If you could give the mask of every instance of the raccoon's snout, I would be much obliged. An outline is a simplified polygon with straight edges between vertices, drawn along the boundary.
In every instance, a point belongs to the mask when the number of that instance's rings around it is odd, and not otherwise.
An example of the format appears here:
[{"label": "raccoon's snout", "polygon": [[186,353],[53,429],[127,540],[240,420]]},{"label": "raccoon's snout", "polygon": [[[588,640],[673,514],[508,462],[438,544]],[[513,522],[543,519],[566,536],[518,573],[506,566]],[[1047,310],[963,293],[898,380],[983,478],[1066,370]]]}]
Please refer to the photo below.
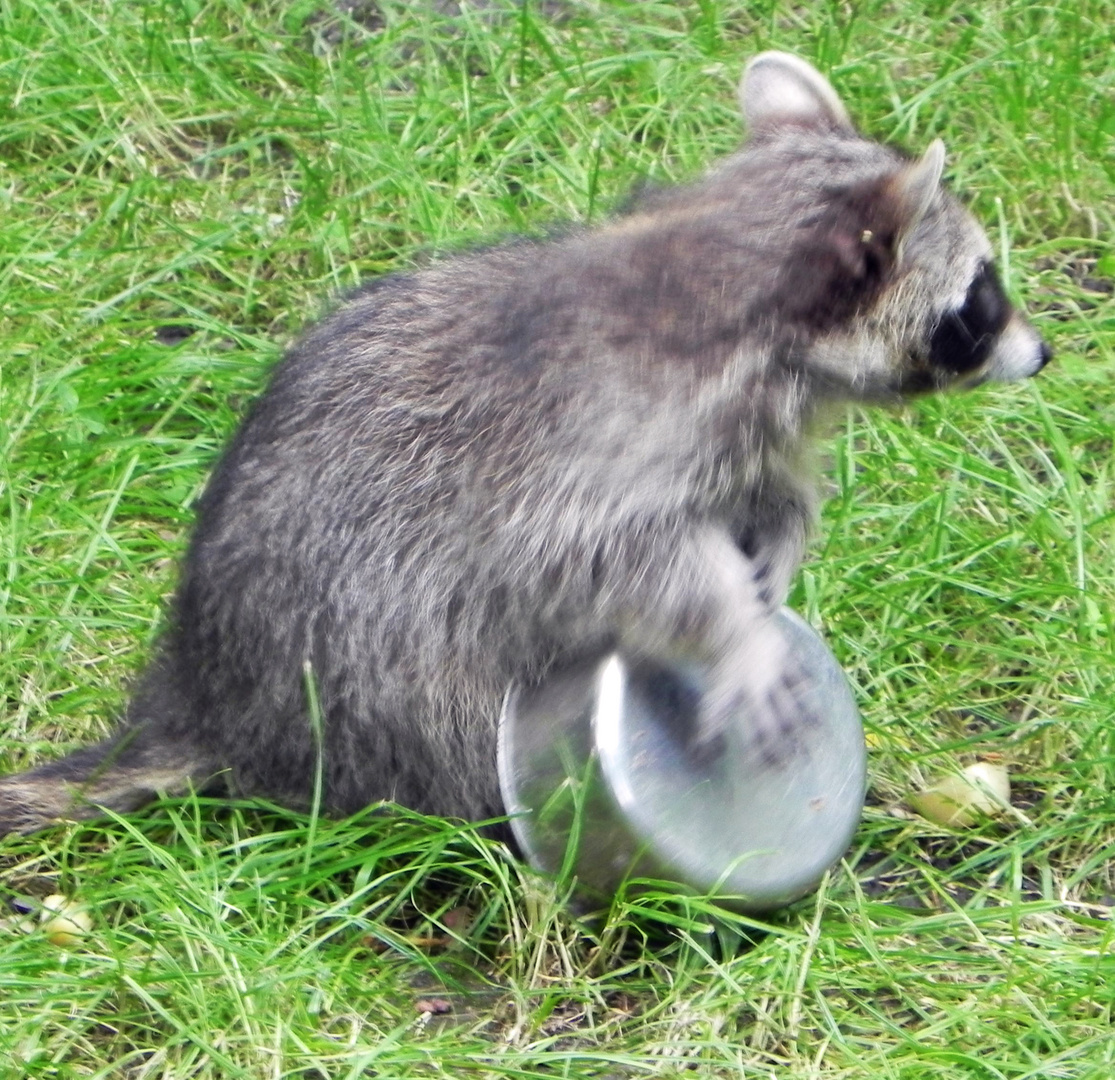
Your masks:
[{"label": "raccoon's snout", "polygon": [[1048,364],[1053,356],[1052,349],[1024,319],[1014,314],[1009,323],[996,340],[984,371],[984,378],[993,381],[1013,381],[1033,376]]}]

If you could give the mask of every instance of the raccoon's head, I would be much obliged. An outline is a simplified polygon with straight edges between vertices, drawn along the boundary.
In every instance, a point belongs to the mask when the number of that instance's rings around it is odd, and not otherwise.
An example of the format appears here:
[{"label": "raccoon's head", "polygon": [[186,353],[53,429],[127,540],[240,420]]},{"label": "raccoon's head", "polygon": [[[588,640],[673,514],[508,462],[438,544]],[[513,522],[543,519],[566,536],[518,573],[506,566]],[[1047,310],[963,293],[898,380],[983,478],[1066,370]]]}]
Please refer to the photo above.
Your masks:
[{"label": "raccoon's head", "polygon": [[991,244],[974,219],[940,184],[945,158],[943,143],[935,140],[919,160],[910,160],[857,134],[833,88],[813,67],[792,55],[768,51],[750,61],[739,90],[750,134],[744,153],[764,156],[780,174],[782,190],[798,192],[783,199],[790,237],[774,289],[774,308],[780,315],[807,328],[809,344],[802,359],[809,374],[834,390],[861,398],[1031,377],[1051,359],[1051,349],[1007,300],[993,262]]}]

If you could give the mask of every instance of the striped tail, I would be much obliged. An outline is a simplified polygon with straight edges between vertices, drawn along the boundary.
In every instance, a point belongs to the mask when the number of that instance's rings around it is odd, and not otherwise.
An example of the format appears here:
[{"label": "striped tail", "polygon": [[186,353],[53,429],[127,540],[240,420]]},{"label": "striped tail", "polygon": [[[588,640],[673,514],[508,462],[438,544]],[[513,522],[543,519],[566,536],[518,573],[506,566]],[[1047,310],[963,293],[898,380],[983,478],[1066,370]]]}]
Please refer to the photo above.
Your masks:
[{"label": "striped tail", "polygon": [[191,788],[209,787],[220,767],[194,747],[177,742],[155,742],[143,728],[126,728],[121,735],[56,761],[19,774],[0,778],[0,836],[12,833],[31,833],[63,820],[83,820],[98,817],[107,809],[118,812],[132,811],[164,794],[184,794]]}]

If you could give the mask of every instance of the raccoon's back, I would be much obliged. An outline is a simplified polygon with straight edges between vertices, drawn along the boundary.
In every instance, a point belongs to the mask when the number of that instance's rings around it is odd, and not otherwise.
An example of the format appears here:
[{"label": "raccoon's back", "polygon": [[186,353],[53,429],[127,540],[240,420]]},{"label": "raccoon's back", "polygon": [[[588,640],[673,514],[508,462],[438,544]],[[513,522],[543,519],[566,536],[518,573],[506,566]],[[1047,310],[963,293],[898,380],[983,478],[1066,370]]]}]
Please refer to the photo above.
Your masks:
[{"label": "raccoon's back", "polygon": [[[222,459],[204,495],[186,573],[188,586],[216,594],[246,592],[244,582],[254,581],[262,598],[272,589],[285,591],[301,612],[345,605],[343,589],[382,600],[397,596],[425,635],[437,609],[456,623],[474,609],[459,597],[462,580],[480,579],[486,589],[541,574],[551,551],[576,556],[581,537],[623,517],[679,511],[692,502],[692,464],[700,436],[677,418],[689,408],[682,372],[655,372],[617,346],[594,282],[577,280],[585,259],[576,242],[513,246],[451,260],[418,274],[387,279],[357,294],[293,348]],[[491,605],[490,615],[513,604],[509,598]],[[388,602],[382,621],[398,623]]]}]

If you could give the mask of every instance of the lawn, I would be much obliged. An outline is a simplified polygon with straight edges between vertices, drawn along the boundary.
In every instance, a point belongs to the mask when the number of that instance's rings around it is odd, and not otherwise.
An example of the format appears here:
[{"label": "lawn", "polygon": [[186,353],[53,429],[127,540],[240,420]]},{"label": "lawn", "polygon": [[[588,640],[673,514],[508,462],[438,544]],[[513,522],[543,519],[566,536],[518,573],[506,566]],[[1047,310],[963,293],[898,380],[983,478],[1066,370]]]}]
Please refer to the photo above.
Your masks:
[{"label": "lawn", "polygon": [[[12,772],[104,736],[154,641],[207,470],[284,346],[343,289],[447,249],[604,216],[637,184],[692,177],[740,140],[735,85],[747,56],[770,47],[798,52],[827,72],[866,132],[918,152],[939,135],[949,148],[948,174],[988,227],[1009,289],[1057,351],[1056,363],[1031,382],[844,417],[822,457],[828,503],[791,602],[826,634],[854,686],[870,741],[868,806],[852,847],[815,895],[760,921],[666,892],[627,893],[590,919],[567,902],[566,888],[532,873],[465,825],[405,815],[319,821],[268,806],[181,799],[133,816],[0,841],[0,1076],[57,1078],[666,1077],[1109,1080],[1115,1073],[1115,450],[1115,11],[1107,0],[759,3],[560,0],[516,5],[425,0],[4,0],[0,23],[0,769]],[[913,816],[904,800],[921,782],[980,758],[1009,766],[1013,812],[960,831]],[[24,909],[55,892],[86,905],[93,928],[70,947],[28,930]]]}]

